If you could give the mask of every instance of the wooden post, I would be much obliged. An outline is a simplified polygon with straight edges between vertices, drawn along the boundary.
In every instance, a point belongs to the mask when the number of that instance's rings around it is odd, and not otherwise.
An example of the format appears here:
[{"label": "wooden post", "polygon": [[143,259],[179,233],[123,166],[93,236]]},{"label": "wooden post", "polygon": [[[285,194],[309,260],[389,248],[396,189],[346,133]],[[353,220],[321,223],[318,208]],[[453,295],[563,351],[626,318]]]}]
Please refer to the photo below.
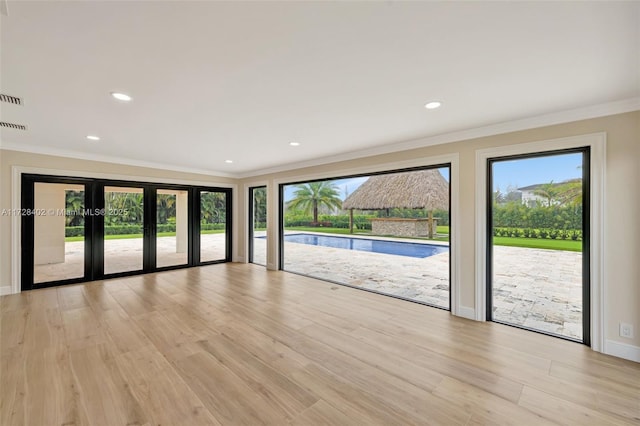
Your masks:
[{"label": "wooden post", "polygon": [[349,209],[349,230],[350,234],[353,234],[353,209]]},{"label": "wooden post", "polygon": [[432,210],[429,210],[428,219],[428,235],[429,239],[432,239],[433,237],[433,219]]}]

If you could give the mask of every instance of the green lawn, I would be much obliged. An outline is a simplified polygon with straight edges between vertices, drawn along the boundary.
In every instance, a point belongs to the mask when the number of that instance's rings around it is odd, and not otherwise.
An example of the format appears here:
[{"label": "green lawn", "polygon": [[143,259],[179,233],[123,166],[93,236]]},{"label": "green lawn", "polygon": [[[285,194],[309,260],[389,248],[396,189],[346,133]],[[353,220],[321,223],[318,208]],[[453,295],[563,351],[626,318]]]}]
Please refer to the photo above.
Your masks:
[{"label": "green lawn", "polygon": [[[106,235],[105,240],[125,239],[129,239],[142,238],[144,234],[120,234],[118,235]],[[77,236],[75,237],[66,237],[64,242],[73,242],[85,240],[83,236]],[[213,234],[224,233],[224,230],[203,230],[200,234]],[[175,232],[159,232],[157,237],[175,236]]]},{"label": "green lawn", "polygon": [[535,248],[555,250],[574,251],[578,252],[582,251],[582,241],[565,240],[539,239],[517,237],[494,237],[493,240],[494,245],[531,248]]},{"label": "green lawn", "polygon": [[[492,242],[496,245],[518,247],[548,249],[555,250],[574,251],[578,252],[582,251],[582,241],[562,240],[505,237],[494,237]],[[289,231],[308,232],[314,232],[332,234],[349,235],[349,230],[345,228],[315,227],[289,227],[285,229]],[[449,226],[442,226],[438,225],[437,230],[439,236],[433,239],[436,241],[449,241]],[[122,239],[142,238],[143,234],[124,234],[122,235],[109,235],[105,236],[105,240]],[[83,236],[65,238],[65,242],[83,241]],[[213,234],[224,233],[224,230],[204,230],[201,234]],[[159,237],[171,236],[175,236],[175,232],[163,232],[158,234]],[[353,235],[371,235],[368,231],[356,230]],[[422,240],[429,240],[425,238],[419,238]],[[416,239],[414,238],[405,238],[408,239]]]},{"label": "green lawn", "polygon": [[[523,238],[499,237],[494,237],[493,241],[495,245],[506,246],[530,248],[536,248],[556,250],[573,251],[580,252],[582,249],[582,241]],[[310,227],[289,227],[285,230],[294,231],[301,231],[348,235],[349,233],[348,229],[340,228]],[[437,241],[449,241],[449,226],[438,226],[437,229],[439,236],[433,239]],[[372,235],[367,231],[356,231],[353,235]],[[425,238],[418,238],[422,240],[429,240]],[[407,239],[416,239],[414,238],[404,238]]]}]

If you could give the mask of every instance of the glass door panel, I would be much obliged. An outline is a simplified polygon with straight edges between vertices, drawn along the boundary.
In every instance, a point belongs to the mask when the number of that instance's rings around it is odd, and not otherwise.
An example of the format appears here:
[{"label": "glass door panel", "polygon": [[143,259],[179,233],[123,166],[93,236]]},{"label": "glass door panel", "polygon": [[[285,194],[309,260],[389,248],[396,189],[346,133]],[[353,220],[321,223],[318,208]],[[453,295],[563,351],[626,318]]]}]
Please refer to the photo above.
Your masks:
[{"label": "glass door panel", "polygon": [[144,188],[107,186],[104,190],[105,203],[104,222],[104,275],[124,272],[143,270],[144,240]]},{"label": "glass door panel", "polygon": [[491,320],[582,342],[588,327],[585,317],[588,313],[588,271],[588,256],[582,256],[589,238],[584,215],[587,210],[583,195],[588,187],[588,174],[584,171],[588,164],[585,151],[490,160],[491,199],[490,238],[490,302],[488,313]]},{"label": "glass door panel", "polygon": [[416,170],[404,170],[349,177],[336,177],[324,180],[282,184],[280,188],[282,223],[280,268],[287,271],[426,304],[444,309],[451,309],[449,232],[450,214],[450,166],[444,165]]},{"label": "glass door panel", "polygon": [[188,219],[188,209],[189,207],[187,190],[178,190],[158,189],[156,199],[156,267],[160,268],[170,266],[183,265],[188,263],[189,232]]},{"label": "glass door panel", "polygon": [[266,255],[267,234],[266,225],[267,207],[266,186],[250,188],[251,217],[250,228],[250,257],[249,262],[265,266],[267,262]]},{"label": "glass door panel", "polygon": [[33,283],[41,283],[85,277],[85,235],[84,228],[85,186],[75,184],[35,182],[34,187],[34,242]]},{"label": "glass door panel", "polygon": [[221,261],[227,259],[227,240],[226,236],[227,220],[226,214],[227,210],[227,195],[225,192],[211,191],[200,191],[200,262]]}]

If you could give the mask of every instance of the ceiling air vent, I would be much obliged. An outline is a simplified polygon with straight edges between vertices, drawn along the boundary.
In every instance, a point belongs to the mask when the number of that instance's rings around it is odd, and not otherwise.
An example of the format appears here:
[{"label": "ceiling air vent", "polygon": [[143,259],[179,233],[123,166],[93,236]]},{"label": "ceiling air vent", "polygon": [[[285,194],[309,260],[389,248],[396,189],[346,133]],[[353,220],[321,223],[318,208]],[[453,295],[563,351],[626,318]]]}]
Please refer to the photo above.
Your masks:
[{"label": "ceiling air vent", "polygon": [[5,128],[13,129],[18,130],[27,130],[27,127],[24,125],[17,124],[4,122],[0,122],[0,127]]},{"label": "ceiling air vent", "polygon": [[0,94],[0,100],[1,102],[5,102],[17,105],[22,105],[22,99],[18,97],[8,95],[4,94]]}]

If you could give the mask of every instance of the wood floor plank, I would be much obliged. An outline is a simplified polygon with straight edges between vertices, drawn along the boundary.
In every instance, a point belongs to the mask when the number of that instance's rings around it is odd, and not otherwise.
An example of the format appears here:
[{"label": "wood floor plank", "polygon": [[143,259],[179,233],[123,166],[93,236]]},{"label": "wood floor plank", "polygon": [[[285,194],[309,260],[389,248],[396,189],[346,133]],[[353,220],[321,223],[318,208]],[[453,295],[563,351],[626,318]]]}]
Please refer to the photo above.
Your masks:
[{"label": "wood floor plank", "polygon": [[50,347],[64,346],[66,343],[66,337],[61,313],[60,309],[44,308],[31,309],[28,314],[27,321],[25,325],[23,340],[25,351],[30,352],[37,352]]},{"label": "wood floor plank", "polygon": [[434,394],[444,399],[458,404],[462,410],[472,413],[471,424],[512,425],[547,425],[556,424],[520,406],[513,402],[469,384],[450,377],[445,377],[435,390]]},{"label": "wood floor plank", "polygon": [[23,292],[23,293],[1,296],[0,299],[0,314],[18,310],[29,307],[30,303],[29,298],[30,300],[29,292]]},{"label": "wood floor plank", "polygon": [[107,287],[104,282],[96,282],[89,286],[83,286],[84,294],[83,292],[85,298],[93,310],[97,312],[111,310],[116,310],[125,311],[122,307],[110,293],[107,289]]},{"label": "wood floor plank", "polygon": [[630,420],[622,419],[616,416],[610,416],[587,407],[569,402],[533,388],[525,386],[520,399],[519,405],[549,420],[564,425],[595,425],[600,426],[605,424],[616,425],[631,425],[637,423]]},{"label": "wood floor plank", "polygon": [[288,419],[270,405],[269,401],[260,394],[255,392],[242,380],[210,354],[205,352],[199,352],[176,362],[177,369],[183,379],[203,402],[208,410],[223,424],[249,425],[278,424],[285,423]]},{"label": "wood floor plank", "polygon": [[120,285],[116,287],[112,282],[107,288],[107,290],[112,297],[116,300],[129,316],[133,317],[139,315],[146,314],[155,311],[154,305],[142,298],[135,292],[126,285],[126,282],[119,281]]},{"label": "wood floor plank", "polygon": [[56,287],[58,297],[59,305],[62,310],[71,310],[81,308],[85,308],[90,306],[84,295],[84,285],[70,285],[68,286],[64,286]]},{"label": "wood floor plank", "polygon": [[[46,288],[28,292],[29,300],[29,305],[31,309],[40,309],[59,308],[59,300],[58,295],[57,288]],[[87,287],[83,287],[83,289]]]},{"label": "wood floor plank", "polygon": [[302,370],[291,371],[291,377],[298,383],[325,400],[348,417],[353,424],[372,425],[400,425],[415,424],[406,416],[383,403],[355,386],[314,364],[310,364]]},{"label": "wood floor plank", "polygon": [[[182,424],[197,425],[216,425],[220,424],[202,402],[182,379],[178,373],[161,354],[157,352],[153,346],[148,346],[120,355],[116,357],[116,362],[132,393],[140,404],[151,424],[164,425]],[[174,407],[168,411],[166,407]]]},{"label": "wood floor plank", "polygon": [[73,349],[82,348],[102,343],[106,340],[103,327],[102,329],[100,322],[95,313],[90,307],[82,307],[68,310],[62,310],[61,315],[65,333],[66,344]]},{"label": "wood floor plank", "polygon": [[293,382],[289,378],[263,362],[252,354],[237,345],[226,336],[220,335],[213,338],[199,342],[203,349],[214,357],[247,384],[255,392],[260,394],[269,401],[274,410],[280,410],[282,417],[293,418],[316,402],[318,398]]},{"label": "wood floor plank", "polygon": [[[403,360],[410,358],[414,364],[422,369],[455,378],[481,388],[513,402],[517,401],[522,388],[522,384],[486,370],[469,364],[450,357],[443,356],[439,354],[419,347],[411,343],[402,342],[369,329],[362,328],[351,334],[360,345],[365,342],[372,345],[378,352],[386,355],[393,354]],[[354,347],[359,347],[356,343]]]},{"label": "wood floor plank", "polygon": [[27,394],[25,387],[25,368],[26,358],[21,351],[10,351],[1,346],[2,354],[0,361],[0,388],[1,392],[0,405],[0,424],[5,425],[21,425],[26,424],[25,417],[29,408],[30,401],[28,399],[30,395]]},{"label": "wood floor plank", "polygon": [[449,312],[292,274],[247,264],[220,264],[21,293],[0,298],[0,425],[74,424],[78,425],[163,424],[218,425],[319,425],[323,424],[358,425],[604,424],[640,424],[640,364],[596,353],[586,346],[489,322],[482,323],[451,316]]},{"label": "wood floor plank", "polygon": [[29,408],[25,415],[25,424],[41,425],[48,424],[89,424],[85,413],[80,405],[73,378],[70,370],[69,355],[64,346],[51,346],[44,349],[29,352],[24,367],[25,394],[29,396]]},{"label": "wood floor plank", "polygon": [[[320,342],[328,346],[353,357],[365,363],[384,371],[412,384],[428,391],[432,391],[440,383],[444,376],[431,369],[424,368],[415,362],[386,351],[381,351],[375,346],[352,337],[318,325],[314,325],[300,330],[304,335],[309,337],[315,342]],[[412,358],[411,353],[406,356]],[[414,350],[413,355],[417,355]]]},{"label": "wood floor plank", "polygon": [[156,348],[161,354],[171,361],[175,361],[179,359],[201,351],[202,349],[194,344],[208,335],[202,334],[200,330],[192,330],[184,323],[174,318],[169,318],[164,312],[154,311],[154,312],[136,317],[132,320],[144,332],[147,338]]},{"label": "wood floor plank", "polygon": [[3,351],[21,349],[24,342],[24,338],[25,332],[29,318],[29,312],[28,308],[21,308],[2,312],[0,320],[0,347]]},{"label": "wood floor plank", "polygon": [[125,353],[131,351],[150,345],[151,343],[142,329],[127,315],[122,311],[117,309],[103,312],[100,319],[103,328],[106,334],[106,338],[113,350],[119,353]]},{"label": "wood floor plank", "polygon": [[353,419],[349,418],[346,414],[338,410],[323,400],[320,400],[294,418],[291,422],[292,425],[297,426],[316,425],[321,426],[344,425],[352,423]]},{"label": "wood floor plank", "polygon": [[85,410],[90,423],[96,425],[144,425],[149,421],[137,399],[132,393],[129,385],[118,369],[114,359],[107,345],[101,343],[70,351],[70,363],[79,396],[81,406]]}]

